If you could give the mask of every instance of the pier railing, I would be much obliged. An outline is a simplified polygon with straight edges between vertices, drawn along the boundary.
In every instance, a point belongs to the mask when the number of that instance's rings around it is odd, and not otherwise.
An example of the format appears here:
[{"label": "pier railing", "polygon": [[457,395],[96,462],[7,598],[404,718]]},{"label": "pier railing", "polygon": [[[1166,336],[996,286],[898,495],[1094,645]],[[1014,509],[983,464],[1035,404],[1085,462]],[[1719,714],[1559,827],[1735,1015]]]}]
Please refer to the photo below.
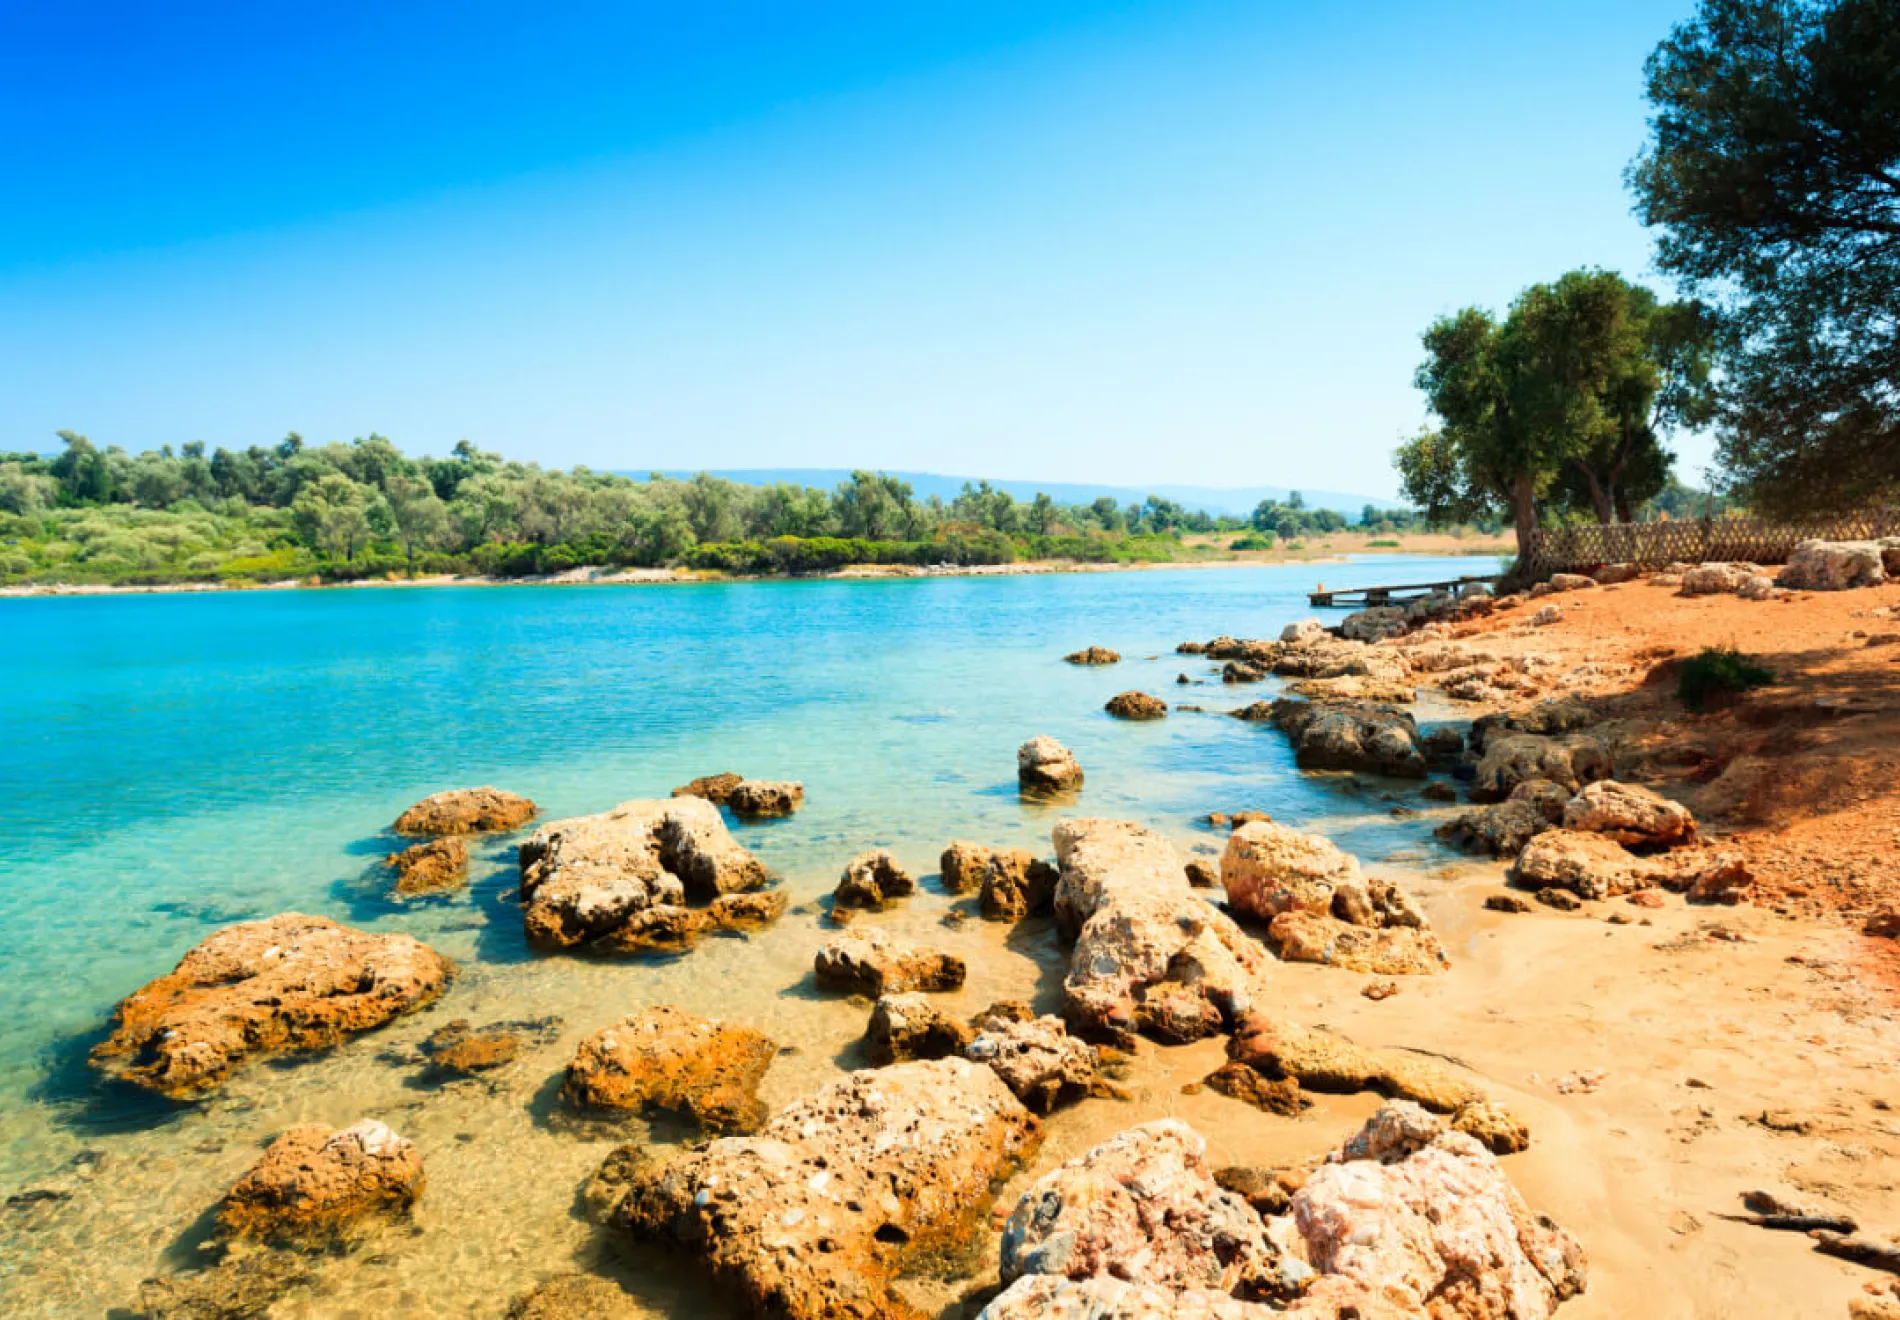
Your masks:
[{"label": "pier railing", "polygon": [[1797,522],[1774,522],[1746,517],[1673,520],[1638,524],[1600,524],[1535,530],[1520,550],[1519,574],[1529,580],[1540,580],[1555,572],[1582,572],[1604,564],[1629,563],[1652,569],[1671,562],[1742,561],[1764,564],[1785,563],[1798,543],[1807,539],[1860,540],[1900,535],[1900,508],[1887,508],[1827,519]]}]

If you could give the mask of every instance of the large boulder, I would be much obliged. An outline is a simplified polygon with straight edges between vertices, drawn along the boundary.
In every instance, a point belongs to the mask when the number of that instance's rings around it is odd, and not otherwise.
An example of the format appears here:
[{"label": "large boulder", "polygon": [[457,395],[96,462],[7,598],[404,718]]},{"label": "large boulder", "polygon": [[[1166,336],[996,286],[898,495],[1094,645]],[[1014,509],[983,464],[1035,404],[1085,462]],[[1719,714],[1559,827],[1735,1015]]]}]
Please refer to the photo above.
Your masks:
[{"label": "large boulder", "polygon": [[1024,1193],[1002,1230],[1001,1275],[1006,1285],[1026,1275],[1054,1275],[1077,1280],[1104,1274],[1173,1291],[1196,1289],[1258,1297],[1279,1292],[1279,1254],[1261,1219],[1242,1198],[1217,1186],[1206,1162],[1206,1142],[1185,1123],[1166,1118],[1127,1130],[1042,1176]]},{"label": "large boulder", "polygon": [[1656,856],[1638,856],[1607,835],[1567,829],[1550,830],[1534,839],[1518,858],[1513,872],[1517,884],[1526,889],[1566,891],[1587,899],[1601,899],[1658,886],[1686,892],[1692,901],[1736,903],[1754,879],[1739,853],[1727,849],[1685,848]]},{"label": "large boulder", "polygon": [[1508,731],[1487,734],[1470,794],[1477,801],[1503,801],[1520,784],[1530,780],[1547,780],[1574,794],[1586,784],[1613,777],[1614,763],[1608,748],[1595,736],[1581,733],[1554,735]]},{"label": "large boulder", "polygon": [[1048,794],[1065,792],[1080,788],[1084,778],[1082,769],[1071,752],[1056,740],[1045,735],[1040,735],[1022,744],[1017,753],[1019,786],[1023,792],[1030,794]]},{"label": "large boulder", "polygon": [[1294,747],[1296,764],[1303,769],[1363,771],[1399,777],[1425,778],[1428,766],[1419,742],[1418,725],[1410,715],[1381,705],[1347,702],[1314,702],[1283,699],[1272,703],[1271,720],[1289,735]]},{"label": "large boulder", "polygon": [[1311,617],[1288,624],[1283,628],[1280,639],[1282,643],[1291,646],[1304,646],[1321,644],[1331,639],[1331,633],[1319,619]]},{"label": "large boulder", "polygon": [[1699,565],[1681,575],[1680,592],[1687,596],[1734,594],[1759,571],[1754,565],[1724,562],[1712,562]]},{"label": "large boulder", "polygon": [[178,1100],[198,1098],[216,1089],[242,1060],[256,1053],[322,1050],[433,1001],[445,990],[453,967],[449,960],[410,936],[360,932],[325,918],[290,913],[224,928],[189,951],[175,969],[119,1003],[110,1035],[92,1050],[91,1063],[106,1073]]},{"label": "large boulder", "polygon": [[1057,873],[1054,867],[1022,849],[996,849],[958,840],[945,849],[939,862],[945,888],[953,893],[978,892],[981,914],[987,920],[1017,920],[1030,915],[1047,915],[1051,908]]},{"label": "large boulder", "polygon": [[1587,1269],[1582,1249],[1572,1236],[1529,1209],[1484,1145],[1462,1132],[1446,1131],[1429,1115],[1402,1102],[1385,1106],[1334,1159],[1310,1176],[1292,1199],[1291,1213],[1310,1264],[1324,1273],[1347,1276],[1376,1294],[1423,1309],[1436,1320],[1549,1320],[1560,1303],[1584,1291]]},{"label": "large boulder", "polygon": [[1875,541],[1840,541],[1809,540],[1798,543],[1776,581],[1780,587],[1793,589],[1831,591],[1879,585],[1887,580],[1882,543]]},{"label": "large boulder", "polygon": [[395,874],[394,893],[397,898],[418,897],[461,887],[467,880],[468,855],[466,845],[460,837],[448,836],[422,842],[386,856],[385,863]]},{"label": "large boulder", "polygon": [[791,781],[748,780],[735,785],[726,799],[726,804],[738,816],[745,819],[767,819],[789,816],[802,807],[804,800],[804,789],[802,783]]},{"label": "large boulder", "polygon": [[1341,884],[1359,880],[1359,861],[1321,836],[1303,833],[1277,823],[1261,821],[1246,824],[1231,832],[1221,860],[1221,879],[1230,908],[1237,912],[1267,922],[1287,911],[1330,913],[1335,892]]},{"label": "large boulder", "polygon": [[659,1110],[674,1113],[714,1132],[752,1131],[765,1119],[765,1109],[756,1092],[777,1054],[777,1046],[763,1034],[739,1024],[701,1018],[669,1005],[646,1008],[592,1034],[582,1042],[568,1068],[562,1096],[583,1111],[637,1112]]},{"label": "large boulder", "polygon": [[834,905],[879,910],[895,900],[915,892],[915,881],[888,850],[876,849],[860,853],[847,864],[834,891]]},{"label": "large boulder", "polygon": [[609,1224],[697,1260],[748,1313],[764,1320],[922,1320],[922,1315],[892,1288],[905,1262],[974,1241],[986,1225],[985,1207],[995,1185],[1032,1151],[1038,1138],[1038,1123],[991,1070],[957,1058],[853,1073],[779,1113],[756,1135],[702,1143],[663,1166],[647,1165],[636,1148],[615,1153],[588,1192],[591,1203],[606,1207]]},{"label": "large boulder", "polygon": [[424,1188],[423,1164],[415,1146],[379,1121],[363,1120],[339,1131],[320,1124],[299,1125],[282,1133],[227,1195],[217,1210],[217,1226],[223,1234],[289,1246],[326,1247],[347,1243],[383,1220],[406,1213]]},{"label": "large boulder", "polygon": [[1599,834],[1633,848],[1669,848],[1697,841],[1696,821],[1686,808],[1646,788],[1610,780],[1601,780],[1585,785],[1566,805],[1563,815],[1564,829]]},{"label": "large boulder", "polygon": [[440,792],[417,802],[400,815],[393,826],[399,834],[432,836],[511,831],[525,825],[537,812],[536,804],[525,797],[491,787],[485,787]]},{"label": "large boulder", "polygon": [[814,958],[814,979],[820,988],[876,998],[888,993],[912,990],[951,991],[963,985],[967,970],[962,958],[911,946],[880,931],[853,928],[829,939]]},{"label": "large boulder", "polygon": [[731,836],[716,806],[694,795],[667,799],[630,801],[603,813],[552,822],[537,829],[519,850],[525,930],[532,941],[560,948],[605,941],[619,934],[616,945],[640,947],[642,934],[651,933],[650,943],[667,944],[698,923],[688,914],[687,899],[706,901],[759,888],[768,877],[764,867]]},{"label": "large boulder", "polygon": [[1078,1033],[1127,1043],[1138,1030],[1172,1043],[1217,1033],[1252,1003],[1253,985],[1265,964],[1260,946],[1189,886],[1180,858],[1166,840],[1130,822],[1067,819],[1053,831],[1060,871],[1055,903],[1058,925],[1076,936],[1064,985],[1066,1021]]}]

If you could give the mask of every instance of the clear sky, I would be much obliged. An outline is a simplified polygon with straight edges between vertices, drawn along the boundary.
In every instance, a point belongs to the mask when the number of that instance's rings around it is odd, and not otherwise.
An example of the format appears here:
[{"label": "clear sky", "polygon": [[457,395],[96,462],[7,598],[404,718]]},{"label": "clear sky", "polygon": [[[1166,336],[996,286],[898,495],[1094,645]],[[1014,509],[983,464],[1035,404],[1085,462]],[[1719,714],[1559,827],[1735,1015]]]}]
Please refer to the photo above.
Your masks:
[{"label": "clear sky", "polygon": [[[126,446],[271,443],[293,428],[315,443],[381,431],[411,451],[442,452],[459,438],[549,464],[626,468],[866,466],[1036,479],[1291,485],[1391,494],[1391,444],[1424,418],[1410,381],[1425,324],[1467,302],[1501,307],[1521,286],[1588,263],[1647,277],[1651,251],[1619,177],[1643,139],[1642,62],[1690,0],[1426,2],[957,0],[953,3],[304,4],[0,2],[0,448],[53,448],[60,427]],[[1683,446],[1692,477],[1708,445]]]}]

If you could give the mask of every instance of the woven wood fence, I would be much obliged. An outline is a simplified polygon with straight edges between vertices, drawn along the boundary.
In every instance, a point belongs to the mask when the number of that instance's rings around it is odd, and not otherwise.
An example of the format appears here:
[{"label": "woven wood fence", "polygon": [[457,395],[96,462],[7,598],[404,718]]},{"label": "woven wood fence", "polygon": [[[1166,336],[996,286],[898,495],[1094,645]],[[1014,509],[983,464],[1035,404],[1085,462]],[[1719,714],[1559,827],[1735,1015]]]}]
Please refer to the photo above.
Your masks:
[{"label": "woven wood fence", "polygon": [[1671,562],[1742,561],[1764,564],[1786,563],[1797,543],[1808,539],[1861,540],[1900,535],[1900,509],[1888,509],[1832,519],[1797,523],[1775,523],[1749,518],[1719,518],[1632,524],[1603,524],[1536,530],[1520,555],[1520,570],[1533,581],[1557,572],[1584,572],[1605,564],[1628,563],[1652,569]]}]

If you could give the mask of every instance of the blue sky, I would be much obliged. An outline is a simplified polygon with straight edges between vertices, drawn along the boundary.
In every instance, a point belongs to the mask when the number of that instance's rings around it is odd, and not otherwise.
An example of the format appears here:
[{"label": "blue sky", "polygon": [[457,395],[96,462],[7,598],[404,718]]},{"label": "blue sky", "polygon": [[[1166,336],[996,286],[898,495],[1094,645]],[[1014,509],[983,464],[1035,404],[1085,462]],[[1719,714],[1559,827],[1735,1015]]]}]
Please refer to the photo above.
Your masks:
[{"label": "blue sky", "polygon": [[[1619,178],[1642,139],[1641,61],[1689,2],[1171,3],[739,4],[24,4],[0,3],[0,447],[48,447],[61,427],[127,446],[270,443],[292,428],[316,442],[381,431],[409,449],[440,452],[461,438],[549,464],[628,468],[875,466],[1038,479],[1292,485],[1391,493],[1391,444],[1424,417],[1410,378],[1428,320],[1467,302],[1501,306],[1523,285],[1587,263],[1648,276],[1651,251]],[[1709,447],[1682,446],[1692,476]]]}]

